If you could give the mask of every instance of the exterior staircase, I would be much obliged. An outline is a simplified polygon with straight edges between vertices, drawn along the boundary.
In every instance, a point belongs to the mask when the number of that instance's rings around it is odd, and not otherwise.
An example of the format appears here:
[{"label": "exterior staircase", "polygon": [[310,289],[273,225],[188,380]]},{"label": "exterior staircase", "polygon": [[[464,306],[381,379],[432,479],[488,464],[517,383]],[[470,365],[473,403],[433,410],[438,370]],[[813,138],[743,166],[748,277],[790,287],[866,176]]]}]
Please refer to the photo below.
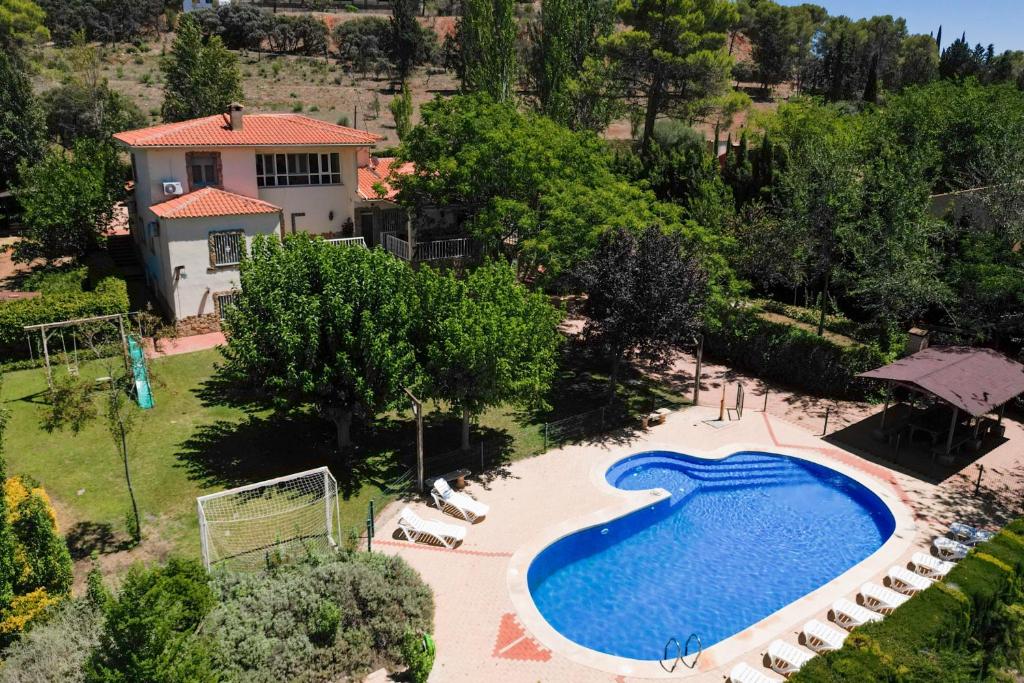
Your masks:
[{"label": "exterior staircase", "polygon": [[135,248],[133,238],[129,233],[125,235],[114,235],[108,236],[106,246],[108,252],[116,265],[126,279],[143,277],[143,271]]}]

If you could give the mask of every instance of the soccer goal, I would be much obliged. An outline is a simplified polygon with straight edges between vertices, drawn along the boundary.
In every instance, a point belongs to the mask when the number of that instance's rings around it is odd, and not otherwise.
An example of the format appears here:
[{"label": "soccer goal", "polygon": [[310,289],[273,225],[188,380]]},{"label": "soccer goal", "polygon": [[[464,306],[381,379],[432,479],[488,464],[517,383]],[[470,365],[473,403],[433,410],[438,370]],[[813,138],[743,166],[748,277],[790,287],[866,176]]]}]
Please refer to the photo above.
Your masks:
[{"label": "soccer goal", "polygon": [[257,570],[311,556],[333,552],[337,547],[339,516],[338,485],[326,466],[203,496],[197,498],[202,555],[207,571],[216,565],[238,570]]}]

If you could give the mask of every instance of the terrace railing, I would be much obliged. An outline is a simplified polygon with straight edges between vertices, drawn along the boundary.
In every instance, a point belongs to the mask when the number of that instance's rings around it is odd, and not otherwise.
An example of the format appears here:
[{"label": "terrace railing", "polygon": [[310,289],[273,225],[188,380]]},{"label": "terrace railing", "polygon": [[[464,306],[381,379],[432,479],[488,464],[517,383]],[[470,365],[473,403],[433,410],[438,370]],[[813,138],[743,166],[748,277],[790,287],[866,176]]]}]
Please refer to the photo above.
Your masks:
[{"label": "terrace railing", "polygon": [[349,238],[335,238],[326,240],[330,245],[353,246],[367,248],[367,246],[363,237],[351,237]]},{"label": "terrace railing", "polygon": [[475,257],[480,252],[480,244],[472,238],[454,238],[450,239],[419,242],[415,245],[414,261],[428,261],[454,259],[462,259]]},{"label": "terrace railing", "polygon": [[399,239],[394,233],[382,233],[384,249],[397,257],[406,261],[410,260],[409,248],[409,244],[404,240]]}]

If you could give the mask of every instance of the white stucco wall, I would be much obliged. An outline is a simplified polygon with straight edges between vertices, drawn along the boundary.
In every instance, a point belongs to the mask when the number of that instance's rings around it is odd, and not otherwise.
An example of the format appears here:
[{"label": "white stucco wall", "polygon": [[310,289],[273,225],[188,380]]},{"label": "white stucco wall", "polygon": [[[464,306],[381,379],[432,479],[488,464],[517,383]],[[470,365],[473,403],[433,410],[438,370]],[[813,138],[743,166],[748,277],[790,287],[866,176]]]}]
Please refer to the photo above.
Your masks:
[{"label": "white stucco wall", "polygon": [[[283,208],[284,226],[288,233],[292,233],[292,215],[302,213],[306,216],[295,216],[296,231],[317,234],[340,231],[346,220],[354,218],[358,190],[357,181],[357,150],[353,148],[308,147],[259,150],[263,153],[327,153],[336,152],[340,154],[342,185],[321,186],[267,187],[257,189],[259,198]],[[333,220],[328,216],[333,212]]]},{"label": "white stucco wall", "polygon": [[[239,281],[239,266],[211,268],[209,258],[209,235],[210,231],[241,230],[245,231],[247,248],[256,234],[279,235],[279,217],[276,213],[242,216],[165,220],[161,222],[161,237],[166,239],[169,266],[165,280],[170,291],[167,301],[172,308],[176,319],[214,313],[215,307],[212,294],[237,288]],[[178,266],[185,266],[179,272],[178,280],[174,281],[174,269]]]}]

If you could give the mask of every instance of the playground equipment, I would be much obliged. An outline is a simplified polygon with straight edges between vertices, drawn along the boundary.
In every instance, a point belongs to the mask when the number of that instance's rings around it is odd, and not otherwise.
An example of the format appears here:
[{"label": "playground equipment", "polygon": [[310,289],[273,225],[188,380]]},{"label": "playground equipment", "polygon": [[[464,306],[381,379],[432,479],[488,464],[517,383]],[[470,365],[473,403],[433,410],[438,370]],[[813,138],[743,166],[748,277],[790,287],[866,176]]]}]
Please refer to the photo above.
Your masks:
[{"label": "playground equipment", "polygon": [[[93,357],[85,360],[97,360],[102,357],[103,352],[112,346],[120,349],[125,372],[133,377],[136,398],[141,408],[153,408],[153,400],[145,358],[141,343],[141,334],[133,331],[132,314],[113,314],[31,325],[23,327],[29,346],[30,356],[33,360],[38,356],[43,360],[49,389],[54,389],[54,356],[60,357],[69,376],[81,377],[80,350],[92,352]],[[98,385],[112,382],[111,376],[98,376],[94,378]],[[86,348],[80,349],[80,340]],[[67,336],[71,342],[69,352]],[[59,347],[53,345],[59,339]]]}]

